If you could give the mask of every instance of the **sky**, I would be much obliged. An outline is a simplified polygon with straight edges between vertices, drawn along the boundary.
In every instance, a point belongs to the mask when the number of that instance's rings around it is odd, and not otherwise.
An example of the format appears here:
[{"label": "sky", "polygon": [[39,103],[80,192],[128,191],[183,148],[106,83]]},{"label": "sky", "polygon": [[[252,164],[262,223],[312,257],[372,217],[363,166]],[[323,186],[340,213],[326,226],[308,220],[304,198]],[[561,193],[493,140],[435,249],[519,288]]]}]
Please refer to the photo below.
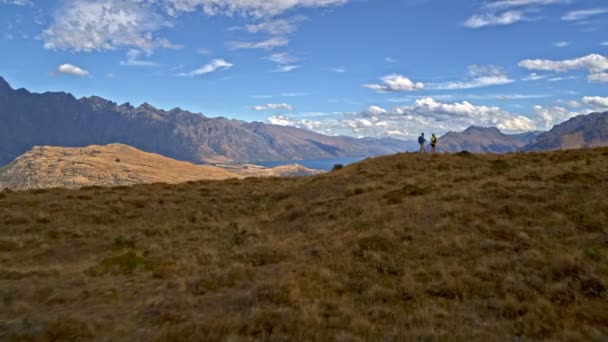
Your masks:
[{"label": "sky", "polygon": [[145,102],[166,110],[177,107],[210,116],[301,127],[325,134],[413,139],[422,132],[461,131],[472,125],[496,127],[507,133],[548,129],[576,115],[608,110],[608,2],[604,0],[173,0],[0,0],[0,74],[15,88],[26,88],[33,92],[66,91],[78,97],[96,95],[120,103],[129,102],[136,106]]}]

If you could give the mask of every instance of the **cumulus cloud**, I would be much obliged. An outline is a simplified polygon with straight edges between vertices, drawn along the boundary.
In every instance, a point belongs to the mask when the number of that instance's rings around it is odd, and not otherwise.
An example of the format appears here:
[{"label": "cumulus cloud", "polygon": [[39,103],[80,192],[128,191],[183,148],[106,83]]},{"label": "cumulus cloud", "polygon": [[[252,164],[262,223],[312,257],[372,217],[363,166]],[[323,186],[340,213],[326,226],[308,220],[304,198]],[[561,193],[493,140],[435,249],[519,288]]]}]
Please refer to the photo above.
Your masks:
[{"label": "cumulus cloud", "polygon": [[382,84],[363,84],[364,87],[375,91],[380,93],[393,92],[415,91],[424,89],[424,84],[420,82],[413,82],[408,78],[402,75],[398,74],[391,74],[381,78]]},{"label": "cumulus cloud", "polygon": [[607,70],[608,70],[608,58],[605,57],[599,54],[591,54],[586,56],[574,59],[564,60],[559,61],[543,59],[529,59],[521,61],[518,65],[521,67],[532,70],[539,70],[557,72],[563,72],[580,69],[586,69],[593,73],[601,72]]},{"label": "cumulus cloud", "polygon": [[217,71],[226,70],[234,66],[233,64],[226,61],[222,59],[214,59],[209,63],[199,68],[188,73],[181,73],[177,76],[197,76],[215,72]]},{"label": "cumulus cloud", "polygon": [[269,104],[251,107],[255,111],[259,111],[278,110],[292,111],[295,109],[292,105],[284,103],[277,104],[269,103]]},{"label": "cumulus cloud", "polygon": [[284,115],[270,117],[268,121],[277,124],[293,126],[307,129],[322,133],[348,134],[353,135],[383,137],[390,136],[409,139],[414,138],[422,131],[432,131],[440,134],[452,130],[463,130],[472,125],[497,127],[502,130],[516,132],[535,129],[535,124],[533,120],[524,116],[511,113],[497,107],[477,106],[466,101],[451,103],[441,102],[433,98],[420,98],[409,106],[399,106],[391,108],[384,108],[377,106],[372,106],[359,112],[352,112],[344,113],[341,118],[324,120],[295,119]]},{"label": "cumulus cloud", "polygon": [[599,108],[601,109],[608,108],[608,97],[603,97],[595,96],[593,97],[585,97],[582,99],[583,103],[584,103],[595,108]]},{"label": "cumulus cloud", "polygon": [[605,71],[608,70],[608,58],[599,54],[591,54],[586,56],[574,59],[564,60],[531,59],[524,60],[518,63],[519,66],[530,70],[538,70],[556,72],[565,72],[575,70],[586,70],[591,74],[587,77],[590,82],[608,82],[608,73]]},{"label": "cumulus cloud", "polygon": [[445,90],[457,90],[478,88],[506,84],[514,82],[513,80],[509,78],[501,67],[492,65],[487,66],[471,65],[469,67],[468,78],[463,81],[454,81],[429,84],[428,89]]},{"label": "cumulus cloud", "polygon": [[558,106],[552,107],[534,106],[533,110],[535,114],[538,128],[539,129],[547,130],[550,129],[555,125],[563,122],[573,117],[583,114],[587,114],[591,111],[571,111],[563,107]]},{"label": "cumulus cloud", "polygon": [[89,75],[89,71],[83,69],[77,66],[70,64],[62,64],[57,68],[57,72],[65,74],[73,75],[78,76],[87,76]]},{"label": "cumulus cloud", "polygon": [[604,83],[608,83],[608,72],[599,72],[601,73],[596,73],[588,75],[587,79],[591,82],[597,82]]},{"label": "cumulus cloud", "polygon": [[181,12],[192,12],[197,10],[201,10],[208,15],[215,15],[222,14],[231,16],[234,15],[242,15],[255,17],[259,18],[276,16],[291,10],[298,8],[321,8],[344,5],[349,0],[291,0],[287,1],[283,0],[163,0],[164,3],[170,15],[176,15]]},{"label": "cumulus cloud", "polygon": [[289,43],[289,39],[285,37],[271,37],[264,40],[251,42],[239,41],[231,41],[226,44],[231,50],[246,49],[263,49],[270,50],[279,47],[287,45]]},{"label": "cumulus cloud", "polygon": [[593,16],[595,16],[608,13],[608,8],[595,8],[591,9],[577,10],[569,12],[562,17],[562,20],[567,21],[579,21],[584,20]]},{"label": "cumulus cloud", "polygon": [[51,26],[44,30],[40,36],[44,43],[44,48],[51,49],[93,52],[94,51],[111,50],[121,47],[130,47],[149,52],[159,47],[174,47],[168,40],[154,36],[154,32],[170,25],[159,14],[155,13],[151,7],[137,1],[119,0],[103,0],[99,1],[85,0],[69,0],[54,14]]}]

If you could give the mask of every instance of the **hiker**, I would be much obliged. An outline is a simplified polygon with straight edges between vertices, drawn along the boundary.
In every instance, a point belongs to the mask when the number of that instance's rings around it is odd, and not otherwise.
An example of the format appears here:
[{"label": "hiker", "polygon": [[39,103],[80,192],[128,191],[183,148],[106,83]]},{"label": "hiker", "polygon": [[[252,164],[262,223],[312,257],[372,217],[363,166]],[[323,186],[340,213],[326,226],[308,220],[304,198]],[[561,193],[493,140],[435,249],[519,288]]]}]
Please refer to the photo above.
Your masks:
[{"label": "hiker", "polygon": [[436,133],[432,133],[432,136],[430,140],[431,144],[431,151],[432,153],[436,153],[436,147],[438,140],[438,139],[435,134]]},{"label": "hiker", "polygon": [[421,133],[421,135],[418,139],[418,141],[420,145],[420,153],[425,153],[426,150],[425,147],[426,140],[424,136],[424,133]]}]

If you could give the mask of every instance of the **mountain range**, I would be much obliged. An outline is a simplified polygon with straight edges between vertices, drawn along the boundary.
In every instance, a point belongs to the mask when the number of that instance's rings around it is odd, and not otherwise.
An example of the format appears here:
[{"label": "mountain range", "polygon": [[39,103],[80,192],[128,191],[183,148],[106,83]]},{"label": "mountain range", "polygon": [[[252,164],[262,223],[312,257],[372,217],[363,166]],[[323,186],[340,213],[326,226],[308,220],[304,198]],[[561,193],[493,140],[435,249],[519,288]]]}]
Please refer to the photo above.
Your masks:
[{"label": "mountain range", "polygon": [[453,152],[468,151],[474,153],[504,153],[516,151],[534,141],[541,132],[529,132],[518,134],[505,134],[496,128],[492,127],[487,128],[485,127],[472,126],[462,132],[450,132],[440,138],[439,148],[440,152]]},{"label": "mountain range", "polygon": [[211,118],[177,108],[167,111],[156,108],[146,103],[136,107],[126,103],[121,105],[96,96],[77,99],[72,95],[64,92],[31,93],[25,89],[15,90],[0,76],[0,165],[6,164],[35,146],[50,146],[79,147],[117,143],[129,145],[144,151],[157,153],[174,159],[200,163],[330,159],[344,157],[363,157],[394,153],[405,149],[403,141],[395,139],[361,139],[337,136],[327,136],[302,129],[220,118]]},{"label": "mountain range", "polygon": [[[238,164],[268,161],[330,159],[345,157],[368,157],[416,149],[416,142],[393,139],[358,138],[339,136],[327,136],[303,129],[221,118],[211,118],[177,108],[167,111],[156,108],[146,103],[136,107],[128,103],[120,104],[95,96],[77,99],[69,93],[60,92],[32,93],[24,89],[15,90],[0,76],[0,166],[7,164],[35,146],[83,147],[91,145],[125,144],[147,152],[157,153],[169,158],[196,163],[234,163]],[[493,127],[470,127],[463,132],[450,132],[440,138],[439,152],[503,153],[521,151],[555,150],[588,147],[608,146],[608,112],[578,116],[556,126],[548,132],[535,131],[518,134],[505,134]]]},{"label": "mountain range", "polygon": [[600,147],[608,146],[608,112],[604,112],[578,116],[556,126],[551,130],[538,136],[532,143],[522,148],[521,151],[538,151],[568,149]]}]

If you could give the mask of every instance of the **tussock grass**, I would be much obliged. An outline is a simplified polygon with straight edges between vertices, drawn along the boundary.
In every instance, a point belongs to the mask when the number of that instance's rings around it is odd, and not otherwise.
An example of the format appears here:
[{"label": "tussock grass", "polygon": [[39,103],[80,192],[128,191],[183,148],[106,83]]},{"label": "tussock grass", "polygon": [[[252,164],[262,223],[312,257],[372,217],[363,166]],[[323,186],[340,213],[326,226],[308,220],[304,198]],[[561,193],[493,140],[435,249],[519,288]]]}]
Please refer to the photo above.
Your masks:
[{"label": "tussock grass", "polygon": [[427,155],[403,154],[366,160],[331,173],[307,178],[285,179],[279,178],[197,182],[175,185],[159,184],[112,188],[92,187],[76,191],[58,190],[0,193],[0,340],[96,340],[239,341],[259,340],[274,341],[315,340],[342,341],[410,340],[508,340],[531,339],[570,340],[606,340],[608,334],[608,149],[543,153],[497,155]]}]

